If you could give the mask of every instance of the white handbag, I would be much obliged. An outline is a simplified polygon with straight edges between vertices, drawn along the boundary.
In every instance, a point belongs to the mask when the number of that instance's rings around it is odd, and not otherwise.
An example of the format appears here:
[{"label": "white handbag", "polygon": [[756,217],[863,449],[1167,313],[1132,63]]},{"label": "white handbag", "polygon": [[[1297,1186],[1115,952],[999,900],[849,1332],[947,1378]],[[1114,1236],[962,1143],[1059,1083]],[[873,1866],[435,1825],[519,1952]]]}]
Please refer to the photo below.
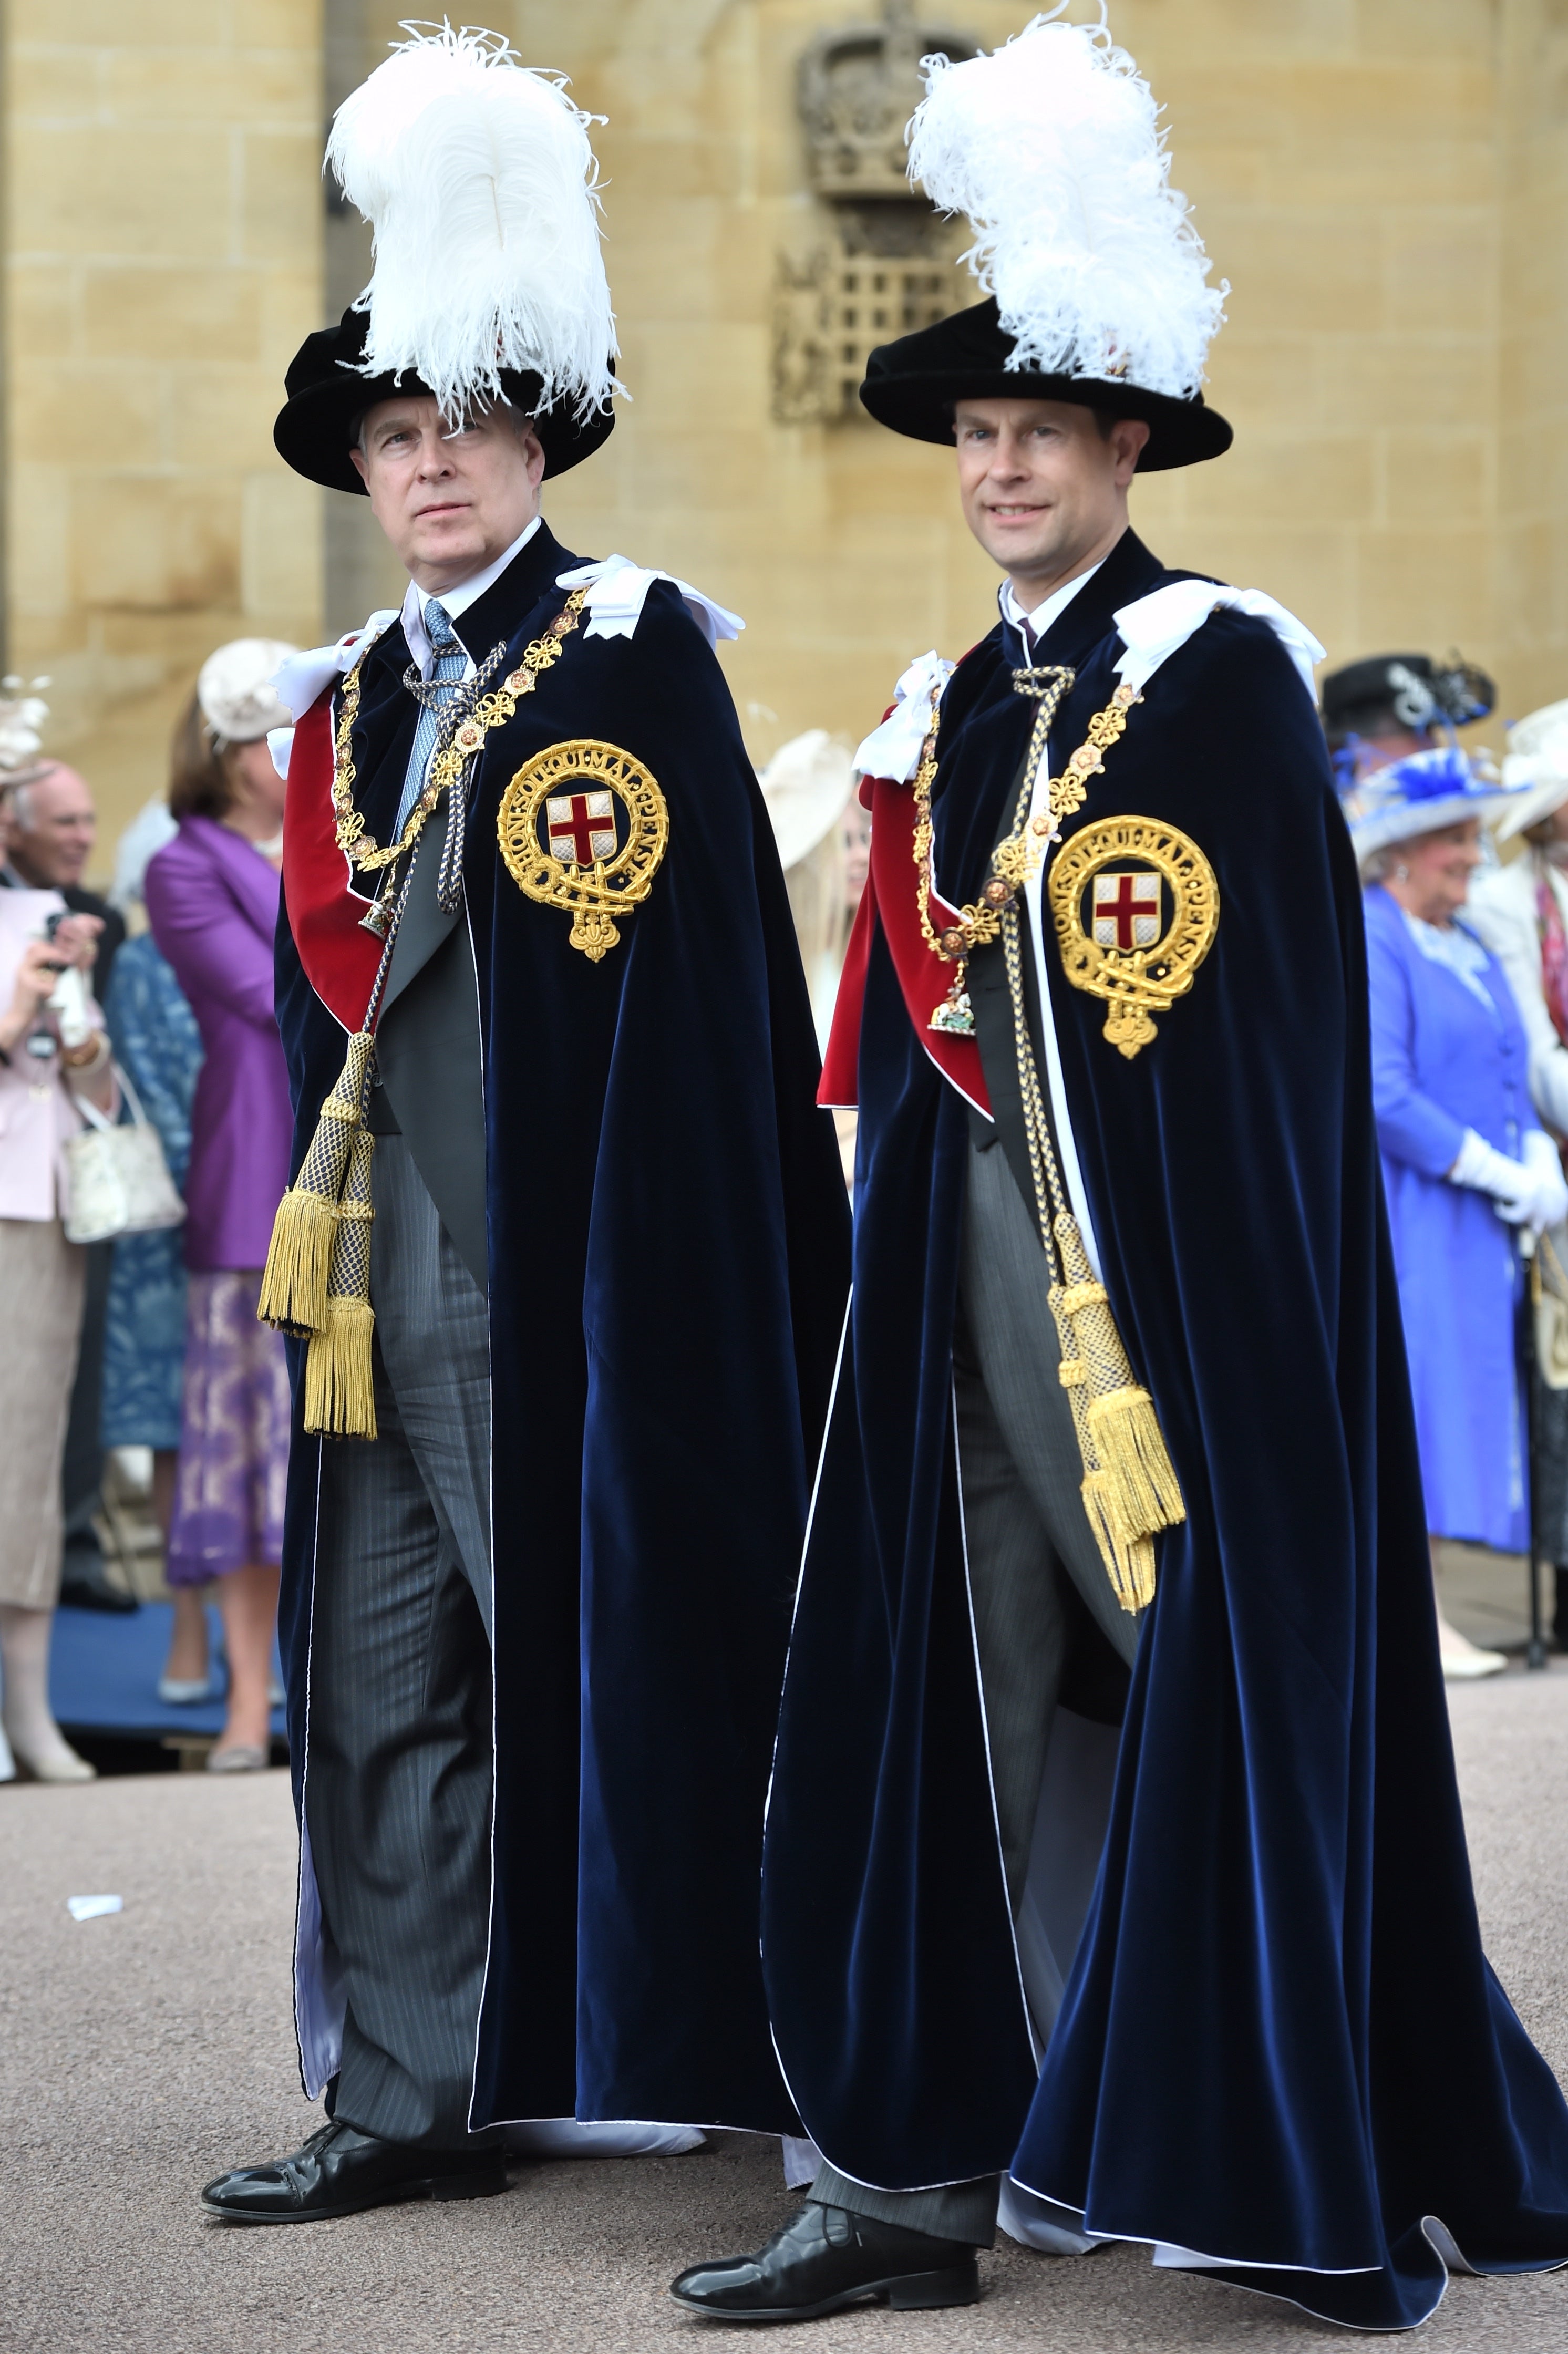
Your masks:
[{"label": "white handbag", "polygon": [[64,1220],[65,1236],[74,1243],[94,1243],[122,1235],[171,1228],[185,1220],[185,1206],[170,1176],[158,1133],[146,1118],[132,1083],[116,1064],[114,1072],[132,1112],[132,1124],[119,1124],[79,1096],[74,1101],[90,1124],[65,1142],[69,1203]]}]

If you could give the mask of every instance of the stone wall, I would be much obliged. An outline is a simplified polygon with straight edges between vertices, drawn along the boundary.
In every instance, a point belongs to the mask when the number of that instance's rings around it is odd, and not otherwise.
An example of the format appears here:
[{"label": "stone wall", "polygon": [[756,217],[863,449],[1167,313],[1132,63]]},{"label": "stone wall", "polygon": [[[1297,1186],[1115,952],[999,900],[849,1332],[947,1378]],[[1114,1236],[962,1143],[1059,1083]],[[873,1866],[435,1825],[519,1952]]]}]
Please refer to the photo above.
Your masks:
[{"label": "stone wall", "polygon": [[1498,493],[1493,551],[1499,636],[1515,712],[1568,696],[1568,0],[1503,0],[1499,61],[1501,192],[1499,299]]},{"label": "stone wall", "polygon": [[[1236,449],[1220,463],[1149,481],[1134,496],[1135,521],[1167,560],[1267,588],[1302,614],[1338,658],[1386,646],[1461,647],[1499,672],[1511,709],[1537,688],[1499,599],[1499,391],[1505,154],[1522,89],[1540,116],[1538,172],[1561,156],[1568,111],[1539,74],[1543,0],[1503,10],[1519,65],[1505,77],[1503,19],[1487,0],[1119,0],[1112,22],[1166,104],[1178,184],[1191,196],[1218,276],[1232,280],[1228,323],[1213,346],[1210,396],[1237,427]],[[838,0],[642,0],[574,9],[566,38],[552,0],[520,0],[512,16],[519,48],[568,68],[582,102],[603,111],[609,262],[634,398],[606,456],[560,486],[553,511],[584,545],[616,545],[694,576],[747,616],[748,634],[728,658],[756,750],[812,723],[855,732],[880,708],[903,662],[932,642],[957,652],[990,623],[992,573],[958,523],[948,461],[865,425],[778,426],[768,417],[768,303],[774,258],[811,207],[793,97],[793,63],[812,33],[875,12]],[[966,27],[989,47],[1026,20],[1016,2],[937,0],[919,13]],[[1568,333],[1568,303],[1553,241],[1514,240],[1534,261],[1540,304]]]},{"label": "stone wall", "polygon": [[83,769],[100,795],[105,854],[118,828],[163,781],[167,737],[201,659],[225,639],[257,631],[315,642],[321,632],[321,500],[274,458],[270,431],[283,367],[303,333],[319,322],[321,260],[320,0],[11,0],[6,14],[7,661],[22,672],[51,673],[52,748]]},{"label": "stone wall", "polygon": [[[1225,461],[1139,487],[1134,517],[1166,558],[1269,589],[1300,613],[1339,658],[1390,647],[1459,648],[1498,673],[1506,713],[1568,691],[1568,0],[1114,0],[1113,23],[1167,105],[1176,171],[1232,298],[1213,356],[1211,396],[1238,429]],[[268,436],[284,360],[325,309],[319,173],[323,9],[334,78],[375,61],[402,10],[381,0],[14,0],[9,13],[11,661],[56,672],[62,737],[121,817],[157,783],[167,719],[201,652],[242,626],[302,635],[350,626],[383,561],[355,518],[337,522],[324,597],[322,500],[276,464]],[[550,520],[572,546],[664,565],[745,613],[748,631],[725,656],[756,756],[810,725],[860,733],[908,657],[932,644],[957,652],[989,625],[994,575],[959,524],[948,461],[860,421],[779,424],[772,412],[777,262],[821,239],[795,101],[796,60],[817,33],[878,14],[874,0],[493,0],[493,18],[531,62],[567,69],[579,101],[601,112],[608,258],[632,398],[607,451],[549,492]],[[929,0],[917,13],[994,44],[1026,21],[1027,0]]]}]

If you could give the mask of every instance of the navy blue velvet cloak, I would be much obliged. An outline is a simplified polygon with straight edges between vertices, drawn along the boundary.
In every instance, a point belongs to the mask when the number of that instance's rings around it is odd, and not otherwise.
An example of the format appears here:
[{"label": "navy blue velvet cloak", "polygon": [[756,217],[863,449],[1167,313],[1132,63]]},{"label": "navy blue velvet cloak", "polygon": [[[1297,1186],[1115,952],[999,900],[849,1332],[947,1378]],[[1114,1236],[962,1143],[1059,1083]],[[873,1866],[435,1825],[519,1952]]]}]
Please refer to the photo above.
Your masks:
[{"label": "navy blue velvet cloak", "polygon": [[[569,635],[556,663],[484,747],[471,804],[463,873],[483,1046],[492,1348],[495,1800],[491,1945],[476,2062],[473,2125],[535,2117],[641,2118],[791,2130],[793,2114],[770,2043],[758,1948],[761,1819],[812,1464],[820,1443],[848,1279],[848,1213],[830,1116],[814,1105],[819,1055],[774,840],[718,663],[673,588],[654,584],[631,642]],[[524,759],[576,737],[609,741],[646,764],[669,806],[669,844],[644,904],[619,917],[621,940],[596,964],[569,945],[570,916],[524,897],[499,856],[497,807]],[[409,652],[395,626],[366,657],[355,747],[358,801],[373,835],[389,840],[418,712],[400,681]],[[295,1425],[281,1609],[297,1797],[307,1766],[306,1684],[320,1446]],[[307,978],[284,910],[279,942],[279,1007],[297,1111],[296,1168],[344,1056],[344,1033]],[[511,665],[566,603],[556,576],[577,562],[543,528],[456,626],[479,660],[504,636]]]},{"label": "navy blue velvet cloak", "polygon": [[[1222,2258],[1226,2276],[1346,2323],[1394,2327],[1423,2317],[1443,2293],[1445,2268],[1421,2221],[1435,2215],[1478,2269],[1538,2266],[1568,2259],[1568,2108],[1484,1960],[1478,1935],[1440,1673],[1422,1497],[1373,1128],[1361,894],[1310,697],[1266,623],[1220,610],[1155,674],[1066,833],[1118,813],[1169,821],[1194,839],[1218,875],[1219,930],[1192,987],[1130,1061],[1103,1037],[1106,1009],[1047,959],[1066,1098],[1111,1301],[1134,1368],[1151,1389],[1189,1513],[1165,1537],[1129,1690],[1107,1845],[1063,2009],[1036,2078],[990,1794],[959,1505],[949,1365],[969,1113],[922,1049],[880,930],[871,945],[861,1032],[854,1304],[819,1478],[789,1661],[764,1866],[764,1960],[779,2050],[805,2126],[835,2167],[871,2184],[910,2189],[1005,2170],[1038,2194],[1086,2212],[1088,2230]],[[936,871],[950,902],[974,897],[1007,827],[1033,709],[1010,686],[1020,642],[999,627],[961,663],[945,695],[935,792]],[[1172,579],[1129,533],[1035,651],[1077,673],[1052,737],[1056,771],[1116,686],[1114,610]]]}]

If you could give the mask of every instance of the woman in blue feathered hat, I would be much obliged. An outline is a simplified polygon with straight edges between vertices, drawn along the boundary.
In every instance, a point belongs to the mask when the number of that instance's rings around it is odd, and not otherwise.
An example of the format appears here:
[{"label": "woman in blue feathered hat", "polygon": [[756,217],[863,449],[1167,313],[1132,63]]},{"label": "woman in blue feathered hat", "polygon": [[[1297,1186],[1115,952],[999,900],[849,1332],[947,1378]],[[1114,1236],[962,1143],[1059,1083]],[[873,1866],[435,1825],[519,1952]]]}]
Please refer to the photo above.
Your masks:
[{"label": "woman in blue feathered hat", "polygon": [[[1520,1553],[1530,1545],[1524,1405],[1514,1343],[1521,1273],[1517,1236],[1557,1222],[1568,1207],[1557,1150],[1539,1124],[1530,1097],[1528,1042],[1505,970],[1463,917],[1472,873],[1481,861],[1480,820],[1505,794],[1486,767],[1451,745],[1417,753],[1357,778],[1343,801],[1366,884],[1374,1101],[1416,1416],[1429,1531]],[[1438,1614],[1444,1669],[1449,1679],[1486,1675],[1503,1668],[1502,1655],[1472,1645]]]}]

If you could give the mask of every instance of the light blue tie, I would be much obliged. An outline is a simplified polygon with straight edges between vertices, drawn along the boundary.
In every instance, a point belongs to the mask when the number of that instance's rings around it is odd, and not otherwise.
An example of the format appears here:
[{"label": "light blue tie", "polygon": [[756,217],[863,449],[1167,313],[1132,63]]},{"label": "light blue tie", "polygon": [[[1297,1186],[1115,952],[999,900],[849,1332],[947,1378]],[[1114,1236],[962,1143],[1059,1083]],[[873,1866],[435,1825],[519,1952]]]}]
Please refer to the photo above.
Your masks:
[{"label": "light blue tie", "polygon": [[[427,772],[439,738],[441,705],[451,699],[443,695],[434,703],[422,706],[411,750],[395,830],[395,838],[400,834],[425,784]],[[435,655],[431,676],[432,683],[452,686],[461,681],[468,667],[467,652],[455,635],[449,614],[437,598],[431,598],[424,607],[425,624]]]}]

